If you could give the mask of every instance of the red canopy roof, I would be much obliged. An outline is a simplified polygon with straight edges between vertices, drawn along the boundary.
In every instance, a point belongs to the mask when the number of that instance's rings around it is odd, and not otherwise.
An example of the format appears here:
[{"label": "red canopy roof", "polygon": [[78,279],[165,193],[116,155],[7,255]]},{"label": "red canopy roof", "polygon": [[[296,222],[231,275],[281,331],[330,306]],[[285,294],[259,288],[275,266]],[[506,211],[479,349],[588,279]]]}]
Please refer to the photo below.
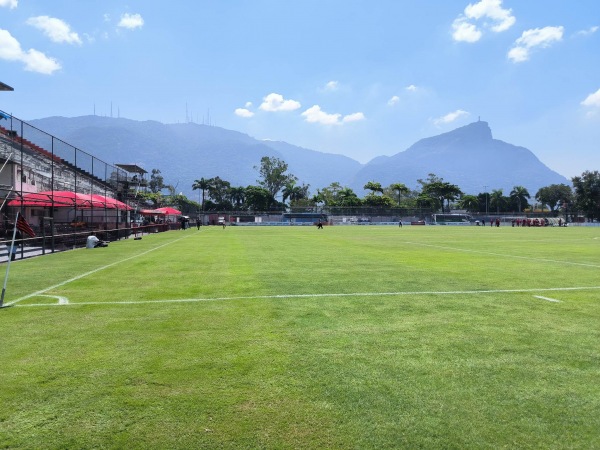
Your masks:
[{"label": "red canopy roof", "polygon": [[15,198],[8,203],[8,206],[21,206],[54,207],[91,207],[91,201],[85,197],[85,195],[69,191],[43,191],[45,192],[30,193],[24,194],[22,198]]},{"label": "red canopy roof", "polygon": [[156,210],[152,210],[144,209],[145,210],[140,210],[140,214],[145,215],[165,215],[165,213],[161,211]]},{"label": "red canopy roof", "polygon": [[120,201],[113,198],[108,197],[96,194],[92,194],[91,197],[94,202],[98,202],[100,205],[100,207],[105,207],[109,209],[114,209],[133,210],[133,208]]},{"label": "red canopy roof", "polygon": [[168,215],[180,215],[182,214],[181,211],[171,207],[164,207],[156,209],[160,213]]},{"label": "red canopy roof", "polygon": [[30,193],[24,194],[22,198],[15,198],[8,203],[8,206],[25,206],[42,207],[97,208],[120,209],[130,210],[133,209],[124,203],[112,198],[94,194],[87,194],[77,193],[70,191],[43,191],[45,192]]}]

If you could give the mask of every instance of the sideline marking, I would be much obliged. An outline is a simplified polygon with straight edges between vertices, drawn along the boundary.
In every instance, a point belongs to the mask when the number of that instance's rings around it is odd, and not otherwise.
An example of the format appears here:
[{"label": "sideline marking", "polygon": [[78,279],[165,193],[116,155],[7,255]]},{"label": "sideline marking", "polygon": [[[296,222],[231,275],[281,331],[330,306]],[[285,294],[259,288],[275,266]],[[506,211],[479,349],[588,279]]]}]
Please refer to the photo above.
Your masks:
[{"label": "sideline marking", "polygon": [[[584,287],[549,288],[527,289],[485,290],[461,291],[415,291],[393,292],[351,293],[309,294],[266,295],[202,298],[176,299],[150,300],[144,300],[93,302],[71,302],[67,305],[77,305],[81,306],[90,305],[120,305],[174,303],[193,303],[219,301],[248,300],[271,299],[317,298],[330,297],[358,297],[363,296],[367,297],[386,296],[425,295],[473,295],[489,293],[520,293],[543,292],[595,290],[600,289],[600,286]],[[23,304],[25,305],[14,305],[20,307],[57,306],[56,304]]]},{"label": "sideline marking", "polygon": [[40,295],[38,296],[43,297],[56,298],[58,301],[57,305],[68,305],[69,303],[69,301],[67,297],[60,296],[56,295]]},{"label": "sideline marking", "polygon": [[5,306],[10,306],[29,298],[39,296],[50,290],[63,286],[69,283],[93,274],[108,268],[130,260],[142,256],[189,237],[194,236],[194,234],[190,234],[158,246],[143,252],[106,265],[87,272],[46,288],[24,296],[5,304]]},{"label": "sideline marking", "polygon": [[497,256],[507,258],[512,258],[529,260],[534,261],[549,262],[553,263],[573,265],[596,268],[600,268],[600,265],[594,264],[580,263],[576,262],[555,260],[542,258],[537,258],[531,257],[496,253],[477,250],[473,250],[457,248],[452,247],[448,246],[429,244],[418,242],[412,242],[406,241],[405,244],[420,246],[430,247],[461,252],[472,253],[477,253],[481,254]]},{"label": "sideline marking", "polygon": [[540,299],[545,300],[551,302],[562,302],[559,300],[547,297],[534,295],[534,297]]}]

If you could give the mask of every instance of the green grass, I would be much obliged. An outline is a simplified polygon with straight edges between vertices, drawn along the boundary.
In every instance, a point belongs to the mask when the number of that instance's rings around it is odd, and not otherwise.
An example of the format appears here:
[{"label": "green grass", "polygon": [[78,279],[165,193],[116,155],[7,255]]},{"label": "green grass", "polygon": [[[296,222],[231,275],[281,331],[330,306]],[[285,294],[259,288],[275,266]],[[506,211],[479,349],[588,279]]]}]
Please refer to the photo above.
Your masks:
[{"label": "green grass", "polygon": [[[12,263],[5,301],[10,307],[0,310],[2,337],[0,348],[0,448],[437,448],[600,448],[600,232],[599,228],[358,227],[307,227],[215,227],[158,234],[111,244],[105,249],[71,251]],[[59,297],[68,299],[69,305],[57,305]],[[560,300],[552,303],[536,296]]]}]

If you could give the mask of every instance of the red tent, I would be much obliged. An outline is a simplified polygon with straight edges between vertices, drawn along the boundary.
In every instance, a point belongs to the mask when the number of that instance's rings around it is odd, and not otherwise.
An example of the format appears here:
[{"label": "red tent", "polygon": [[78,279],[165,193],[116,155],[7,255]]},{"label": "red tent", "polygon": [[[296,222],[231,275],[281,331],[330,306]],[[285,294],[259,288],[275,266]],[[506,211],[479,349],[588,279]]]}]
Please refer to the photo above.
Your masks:
[{"label": "red tent", "polygon": [[165,215],[165,213],[161,211],[157,210],[151,210],[145,209],[140,211],[140,214],[145,215]]},{"label": "red tent", "polygon": [[19,198],[14,199],[9,202],[7,206],[16,206],[53,207],[101,208],[114,209],[131,210],[134,209],[124,203],[113,198],[108,197],[96,194],[85,194],[68,191],[44,191],[46,192],[29,193],[23,195],[23,201]]},{"label": "red tent", "polygon": [[30,193],[24,194],[22,198],[16,198],[8,202],[8,206],[19,206],[50,207],[78,207],[83,208],[90,207],[93,202],[83,194],[67,191],[43,191],[45,192]]},{"label": "red tent", "polygon": [[133,208],[120,201],[113,198],[108,197],[96,194],[93,194],[90,196],[93,202],[94,207],[97,207],[98,204],[100,208],[101,207],[105,207],[109,209],[113,209],[132,210]]},{"label": "red tent", "polygon": [[163,207],[155,210],[156,211],[159,213],[165,214],[168,215],[180,215],[182,214],[181,211],[171,207]]}]

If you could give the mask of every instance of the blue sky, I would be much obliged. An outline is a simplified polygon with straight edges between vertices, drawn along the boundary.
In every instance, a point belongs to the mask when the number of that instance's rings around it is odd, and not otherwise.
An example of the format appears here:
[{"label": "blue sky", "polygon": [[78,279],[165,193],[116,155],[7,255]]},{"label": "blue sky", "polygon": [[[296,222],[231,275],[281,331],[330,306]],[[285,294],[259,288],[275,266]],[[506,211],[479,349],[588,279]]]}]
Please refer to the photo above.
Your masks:
[{"label": "blue sky", "polygon": [[448,131],[479,119],[489,122],[495,138],[529,148],[551,169],[571,178],[585,170],[600,170],[600,0],[411,0],[210,0],[132,1],[0,0],[0,80],[16,89],[12,92],[0,92],[0,109],[26,120],[52,116],[70,117],[93,114],[167,123],[202,122],[250,134],[254,138],[280,140],[319,151],[344,154],[361,162],[402,151],[418,140]]}]

